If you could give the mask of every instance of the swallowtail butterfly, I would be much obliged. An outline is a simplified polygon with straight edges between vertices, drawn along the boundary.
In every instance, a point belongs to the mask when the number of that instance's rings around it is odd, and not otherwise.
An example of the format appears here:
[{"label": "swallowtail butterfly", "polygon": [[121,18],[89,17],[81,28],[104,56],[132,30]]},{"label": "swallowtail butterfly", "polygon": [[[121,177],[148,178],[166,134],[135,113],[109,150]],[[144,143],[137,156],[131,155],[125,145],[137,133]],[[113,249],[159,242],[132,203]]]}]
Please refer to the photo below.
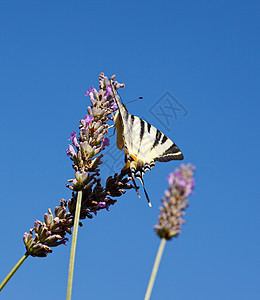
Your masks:
[{"label": "swallowtail butterfly", "polygon": [[121,150],[125,149],[125,162],[126,164],[123,170],[127,170],[130,174],[136,191],[140,198],[135,181],[137,177],[142,183],[149,206],[151,206],[151,203],[143,182],[143,176],[146,170],[150,170],[154,166],[156,161],[163,162],[174,160],[183,160],[183,155],[174,142],[152,125],[136,116],[130,114],[124,105],[120,102],[113,83],[110,79],[110,84],[118,109],[114,117],[114,121],[117,132],[117,147]]}]

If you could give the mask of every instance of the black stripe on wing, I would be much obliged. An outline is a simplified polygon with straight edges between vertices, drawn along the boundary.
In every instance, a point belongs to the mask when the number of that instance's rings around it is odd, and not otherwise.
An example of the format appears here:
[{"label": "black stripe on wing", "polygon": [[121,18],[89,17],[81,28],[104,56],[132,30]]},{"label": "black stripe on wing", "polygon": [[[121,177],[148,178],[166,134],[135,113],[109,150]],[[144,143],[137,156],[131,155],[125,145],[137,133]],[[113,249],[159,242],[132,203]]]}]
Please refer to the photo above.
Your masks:
[{"label": "black stripe on wing", "polygon": [[142,141],[144,135],[145,127],[145,123],[141,118],[140,121],[141,128],[140,135],[140,141]]},{"label": "black stripe on wing", "polygon": [[161,143],[162,144],[164,144],[168,139],[163,133],[163,137]]},{"label": "black stripe on wing", "polygon": [[148,134],[149,133],[150,133],[151,128],[151,124],[147,123]]},{"label": "black stripe on wing", "polygon": [[156,137],[154,143],[152,147],[152,150],[154,148],[159,144],[160,140],[160,139],[163,134],[157,129],[156,133]]},{"label": "black stripe on wing", "polygon": [[162,153],[159,157],[155,158],[155,161],[164,162],[165,162],[173,160],[182,160],[184,158],[183,155],[177,146],[173,143],[169,148]]},{"label": "black stripe on wing", "polygon": [[130,114],[129,113],[126,109],[124,112],[125,121],[127,122]]},{"label": "black stripe on wing", "polygon": [[131,115],[131,126],[132,128],[135,120],[135,116]]}]

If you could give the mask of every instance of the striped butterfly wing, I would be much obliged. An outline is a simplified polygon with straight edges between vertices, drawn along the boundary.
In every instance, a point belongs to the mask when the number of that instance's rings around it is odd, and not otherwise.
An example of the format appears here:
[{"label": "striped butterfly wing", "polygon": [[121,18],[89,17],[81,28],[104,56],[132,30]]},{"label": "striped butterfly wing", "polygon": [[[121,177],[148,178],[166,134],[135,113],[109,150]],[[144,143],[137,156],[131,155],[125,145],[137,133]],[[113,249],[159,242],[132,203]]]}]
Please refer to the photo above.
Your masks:
[{"label": "striped butterfly wing", "polygon": [[141,172],[141,174],[145,172],[148,168],[150,170],[154,165],[156,161],[165,162],[173,160],[183,160],[183,155],[175,143],[169,139],[169,138],[156,128],[150,124],[136,116],[130,114],[125,108],[121,109],[121,114],[123,123],[123,127],[125,146],[129,155],[136,163],[131,165],[136,167],[136,170]]},{"label": "striped butterfly wing", "polygon": [[136,185],[134,181],[135,178],[139,178],[144,188],[144,192],[150,206],[150,201],[143,182],[143,176],[146,170],[150,170],[154,166],[156,161],[165,162],[172,160],[182,160],[183,156],[181,152],[174,142],[172,142],[169,138],[156,128],[150,124],[136,116],[130,114],[124,105],[120,103],[119,99],[111,81],[111,85],[118,108],[117,112],[114,119],[117,132],[117,146],[121,151],[124,147],[126,155],[125,160],[126,164],[124,169],[129,169],[131,174],[136,191],[139,197]]}]

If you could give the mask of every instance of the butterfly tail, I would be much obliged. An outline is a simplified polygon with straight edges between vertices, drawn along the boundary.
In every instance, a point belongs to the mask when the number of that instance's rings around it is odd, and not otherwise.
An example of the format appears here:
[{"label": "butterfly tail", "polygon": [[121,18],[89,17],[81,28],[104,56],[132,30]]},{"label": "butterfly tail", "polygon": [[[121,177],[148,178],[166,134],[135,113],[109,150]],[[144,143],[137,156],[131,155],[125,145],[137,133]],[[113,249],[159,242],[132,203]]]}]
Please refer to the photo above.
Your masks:
[{"label": "butterfly tail", "polygon": [[151,208],[152,205],[147,192],[143,183],[144,194],[145,193],[148,203],[148,204]]},{"label": "butterfly tail", "polygon": [[145,188],[144,182],[143,179],[143,173],[139,172],[137,172],[139,173],[134,175],[139,179],[142,184],[145,195],[148,202],[148,204],[151,208],[152,204],[151,206],[151,200],[150,202],[149,196]]}]

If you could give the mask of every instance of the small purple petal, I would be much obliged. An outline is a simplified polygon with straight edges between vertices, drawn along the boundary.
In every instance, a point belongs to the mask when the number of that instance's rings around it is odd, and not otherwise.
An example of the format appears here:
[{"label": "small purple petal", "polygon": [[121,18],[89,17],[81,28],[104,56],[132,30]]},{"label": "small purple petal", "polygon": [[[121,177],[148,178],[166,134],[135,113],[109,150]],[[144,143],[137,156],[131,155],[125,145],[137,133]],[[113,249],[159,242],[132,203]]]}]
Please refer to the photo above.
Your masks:
[{"label": "small purple petal", "polygon": [[96,99],[98,99],[98,93],[96,89],[91,86],[91,88],[89,88],[89,90],[85,92],[85,96],[89,96],[92,103],[92,104],[95,103]]},{"label": "small purple petal", "polygon": [[98,205],[101,209],[102,208],[106,207],[106,202],[99,202]]},{"label": "small purple petal", "polygon": [[71,137],[69,140],[71,140],[74,145],[75,146],[77,146],[75,147],[79,146],[76,136],[77,136],[77,133],[74,131],[70,133]]},{"label": "small purple petal", "polygon": [[64,238],[62,241],[62,244],[67,245],[67,243],[69,239],[68,238]]},{"label": "small purple petal", "polygon": [[181,177],[181,171],[178,169],[176,169],[173,173],[174,177],[179,178],[177,177]]},{"label": "small purple petal", "polygon": [[94,88],[92,87],[87,91],[86,90],[85,95],[90,97],[91,102],[93,103],[94,100],[95,102],[94,95]]},{"label": "small purple petal", "polygon": [[193,190],[195,186],[195,181],[194,177],[191,177],[190,180],[191,189]]},{"label": "small purple petal", "polygon": [[184,197],[188,197],[191,193],[192,195],[193,190],[192,190],[191,186],[187,186],[185,190]]},{"label": "small purple petal", "polygon": [[187,183],[185,179],[184,178],[180,178],[177,182],[177,184],[181,190],[185,189],[187,185]]},{"label": "small purple petal", "polygon": [[115,101],[114,101],[111,106],[111,108],[113,112],[117,110],[118,108],[118,107]]},{"label": "small purple petal", "polygon": [[105,146],[109,146],[109,138],[105,137],[103,140],[104,147]]},{"label": "small purple petal", "polygon": [[85,92],[85,96],[89,96],[91,92],[92,94],[94,91],[94,87],[92,86],[88,89],[89,90]]},{"label": "small purple petal", "polygon": [[73,156],[76,155],[76,152],[73,146],[71,145],[68,146],[70,147],[66,150],[67,156],[71,156],[69,155]]},{"label": "small purple petal", "polygon": [[167,178],[169,185],[172,185],[174,181],[174,173],[173,172],[171,173],[167,176]]},{"label": "small purple petal", "polygon": [[105,137],[103,140],[103,144],[102,147],[109,146],[110,144],[109,138]]},{"label": "small purple petal", "polygon": [[88,115],[88,114],[83,118],[85,119],[83,119],[86,124],[86,127],[88,127],[91,122],[92,122],[94,118],[93,115]]},{"label": "small purple petal", "polygon": [[113,94],[111,86],[108,84],[106,85],[106,89],[105,96],[108,98],[112,98],[113,96]]}]

